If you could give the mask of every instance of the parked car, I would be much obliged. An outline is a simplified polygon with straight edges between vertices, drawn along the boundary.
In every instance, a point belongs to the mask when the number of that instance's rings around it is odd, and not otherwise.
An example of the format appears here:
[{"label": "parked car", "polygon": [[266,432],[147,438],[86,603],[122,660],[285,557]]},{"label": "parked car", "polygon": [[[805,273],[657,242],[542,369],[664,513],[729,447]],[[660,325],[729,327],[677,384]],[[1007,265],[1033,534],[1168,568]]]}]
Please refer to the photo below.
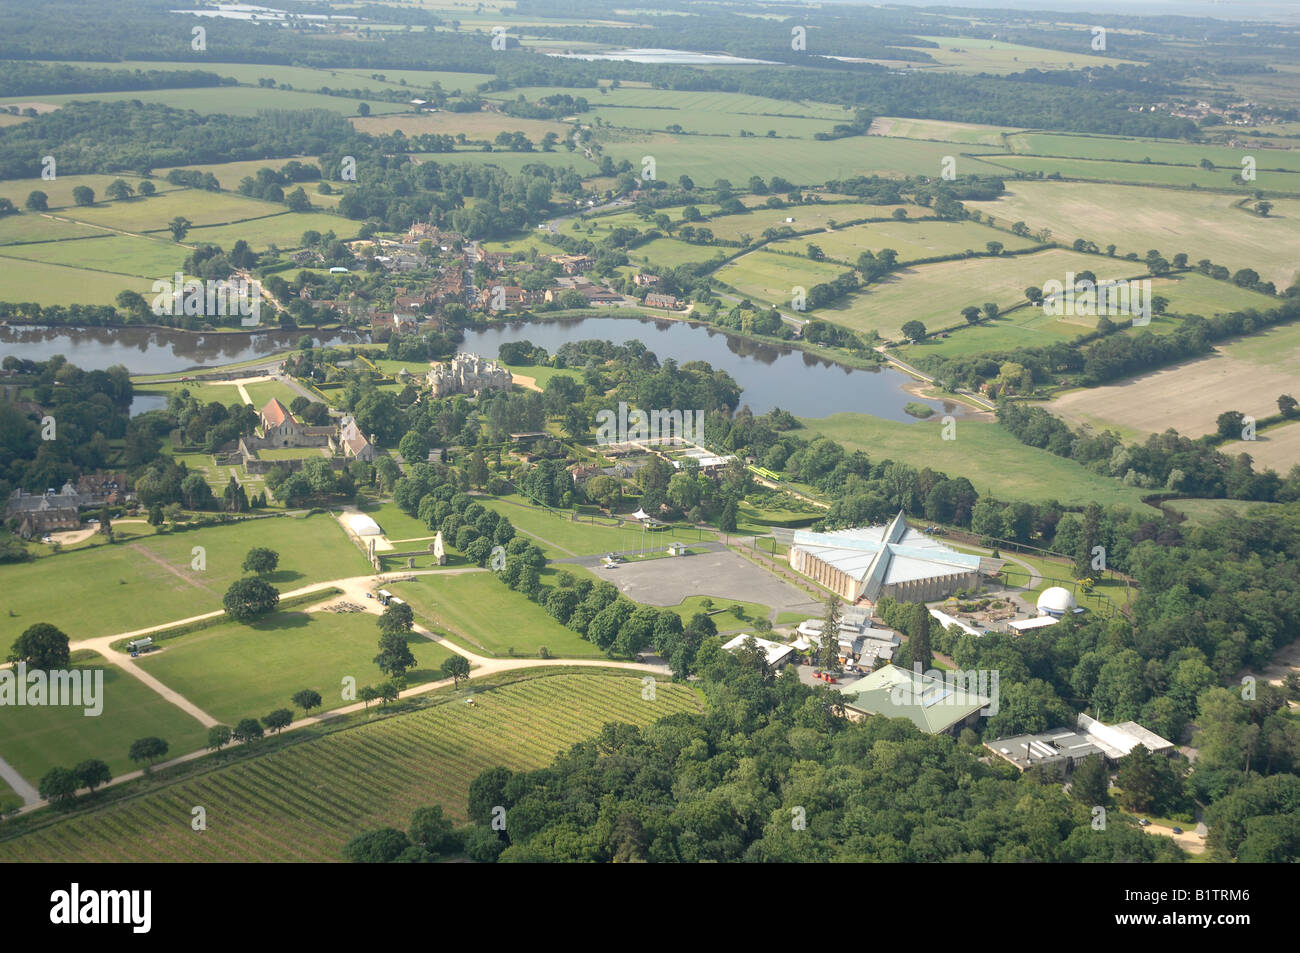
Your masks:
[{"label": "parked car", "polygon": [[1149,826],[1151,822],[1147,818],[1143,818],[1139,820],[1139,825],[1144,827]]},{"label": "parked car", "polygon": [[1172,827],[1172,834],[1179,835],[1184,833],[1180,827]]}]

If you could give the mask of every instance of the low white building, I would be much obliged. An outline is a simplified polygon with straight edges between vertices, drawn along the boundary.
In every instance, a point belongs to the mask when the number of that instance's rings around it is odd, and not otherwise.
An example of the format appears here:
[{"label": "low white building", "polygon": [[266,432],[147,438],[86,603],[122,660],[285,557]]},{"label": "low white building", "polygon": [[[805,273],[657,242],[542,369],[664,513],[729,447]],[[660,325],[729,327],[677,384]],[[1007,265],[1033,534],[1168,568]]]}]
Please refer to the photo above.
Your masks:
[{"label": "low white building", "polygon": [[775,671],[788,662],[795,652],[795,646],[757,637],[747,634],[740,634],[725,644],[722,649],[734,652],[742,646],[747,640],[752,639],[763,652],[769,669]]}]

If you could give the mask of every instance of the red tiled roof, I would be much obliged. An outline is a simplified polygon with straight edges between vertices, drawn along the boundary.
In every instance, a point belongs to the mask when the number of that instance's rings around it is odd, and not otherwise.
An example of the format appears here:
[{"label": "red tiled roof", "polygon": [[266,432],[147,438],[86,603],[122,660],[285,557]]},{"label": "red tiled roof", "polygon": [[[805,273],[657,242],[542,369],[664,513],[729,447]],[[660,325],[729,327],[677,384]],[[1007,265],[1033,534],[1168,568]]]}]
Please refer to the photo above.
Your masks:
[{"label": "red tiled roof", "polygon": [[292,419],[292,414],[277,398],[273,398],[261,411],[261,415],[268,424],[273,427],[277,427],[283,423],[286,419]]}]

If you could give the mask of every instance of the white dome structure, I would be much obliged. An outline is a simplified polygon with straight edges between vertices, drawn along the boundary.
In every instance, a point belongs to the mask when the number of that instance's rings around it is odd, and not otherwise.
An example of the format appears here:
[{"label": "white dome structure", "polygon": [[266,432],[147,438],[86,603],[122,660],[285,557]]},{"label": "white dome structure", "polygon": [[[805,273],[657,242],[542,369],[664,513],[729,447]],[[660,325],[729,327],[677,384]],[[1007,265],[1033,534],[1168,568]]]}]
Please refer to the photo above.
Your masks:
[{"label": "white dome structure", "polygon": [[1071,592],[1063,587],[1056,586],[1044,590],[1036,603],[1040,614],[1056,617],[1060,617],[1073,612],[1076,606],[1076,602]]}]

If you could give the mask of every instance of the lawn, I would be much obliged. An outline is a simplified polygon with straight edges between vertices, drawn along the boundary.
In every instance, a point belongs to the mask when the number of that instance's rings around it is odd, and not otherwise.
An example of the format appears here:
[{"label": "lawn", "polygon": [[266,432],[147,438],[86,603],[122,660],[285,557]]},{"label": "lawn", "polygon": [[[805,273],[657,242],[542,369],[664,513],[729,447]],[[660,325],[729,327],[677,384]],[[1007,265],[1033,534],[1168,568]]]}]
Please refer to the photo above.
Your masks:
[{"label": "lawn", "polygon": [[13,707],[0,720],[0,755],[35,786],[52,767],[73,767],[84,759],[98,758],[106,762],[115,775],[138,768],[128,758],[129,746],[138,738],[150,736],[161,737],[170,744],[169,757],[178,755],[203,747],[207,731],[198,721],[163,698],[140,681],[92,651],[89,658],[75,662],[73,668],[84,670],[99,669],[103,671],[103,712],[97,716],[85,716],[83,707]]},{"label": "lawn", "polygon": [[[318,611],[278,610],[250,625],[227,623],[161,642],[162,650],[142,655],[139,662],[148,672],[223,723],[232,726],[243,717],[261,717],[277,707],[294,708],[290,698],[299,689],[310,688],[321,693],[324,711],[353,702],[342,695],[345,678],[355,679],[355,688],[382,683],[387,678],[373,662],[379,637],[378,616],[370,613],[337,613]],[[415,633],[406,640],[418,663],[406,676],[410,685],[441,679],[438,670],[451,651]]]},{"label": "lawn", "polygon": [[550,558],[558,558],[602,554],[606,552],[639,549],[645,539],[645,545],[665,545],[675,539],[689,541],[698,538],[694,529],[671,529],[654,533],[645,533],[639,524],[623,523],[616,527],[600,523],[572,521],[568,517],[568,511],[555,511],[556,515],[535,506],[520,504],[521,496],[498,498],[483,497],[478,501],[507,517],[516,529],[535,538]]},{"label": "lawn", "polygon": [[1140,497],[1150,491],[1124,486],[1120,481],[1094,474],[1074,462],[1020,443],[1014,436],[992,421],[958,421],[955,440],[943,441],[937,419],[909,424],[892,422],[866,414],[842,413],[825,418],[802,419],[805,426],[842,444],[848,451],[863,450],[874,463],[887,459],[906,463],[917,468],[930,467],[951,477],[966,476],[980,495],[992,495],[1002,499],[1037,501],[1059,500],[1078,506],[1093,501],[1103,504],[1124,503],[1141,507]]},{"label": "lawn", "polygon": [[362,510],[372,517],[381,528],[390,541],[430,539],[437,533],[419,520],[405,513],[394,503],[385,503],[378,506],[366,506]]},{"label": "lawn", "polygon": [[[481,654],[506,656],[512,648],[517,655],[537,656],[543,646],[554,657],[604,657],[600,649],[554,619],[538,604],[508,587],[490,572],[446,576],[422,576],[411,582],[393,583],[386,588],[409,602],[421,622],[433,630],[446,629],[461,637],[472,650]],[[554,572],[548,569],[542,574],[545,583]]]},{"label": "lawn", "polygon": [[251,399],[253,406],[259,409],[266,406],[273,399],[279,399],[287,408],[300,395],[288,385],[277,380],[272,380],[264,383],[245,384],[244,388]]},{"label": "lawn", "polygon": [[[439,803],[459,824],[465,821],[469,784],[483,771],[501,765],[516,771],[537,770],[611,721],[643,726],[671,714],[703,709],[698,695],[686,686],[660,680],[653,701],[644,700],[642,677],[604,674],[559,674],[533,677],[475,693],[473,707],[452,696],[446,703],[408,714],[379,719],[193,777],[88,815],[64,819],[0,845],[0,861],[188,861],[339,861],[342,846],[357,832],[389,825],[406,830],[413,809]],[[209,831],[197,836],[186,823],[195,804],[208,808]]]},{"label": "lawn", "polygon": [[[103,546],[0,567],[0,607],[6,617],[0,642],[7,645],[25,628],[37,622],[52,622],[74,640],[129,631],[219,609],[228,584],[243,575],[241,565],[247,550],[261,545],[280,553],[280,568],[269,580],[283,592],[316,582],[369,573],[366,559],[329,514],[303,518],[268,518],[149,537],[127,544]],[[203,547],[207,569],[193,570],[194,547]],[[57,573],[59,598],[51,600],[50,578]]]}]

